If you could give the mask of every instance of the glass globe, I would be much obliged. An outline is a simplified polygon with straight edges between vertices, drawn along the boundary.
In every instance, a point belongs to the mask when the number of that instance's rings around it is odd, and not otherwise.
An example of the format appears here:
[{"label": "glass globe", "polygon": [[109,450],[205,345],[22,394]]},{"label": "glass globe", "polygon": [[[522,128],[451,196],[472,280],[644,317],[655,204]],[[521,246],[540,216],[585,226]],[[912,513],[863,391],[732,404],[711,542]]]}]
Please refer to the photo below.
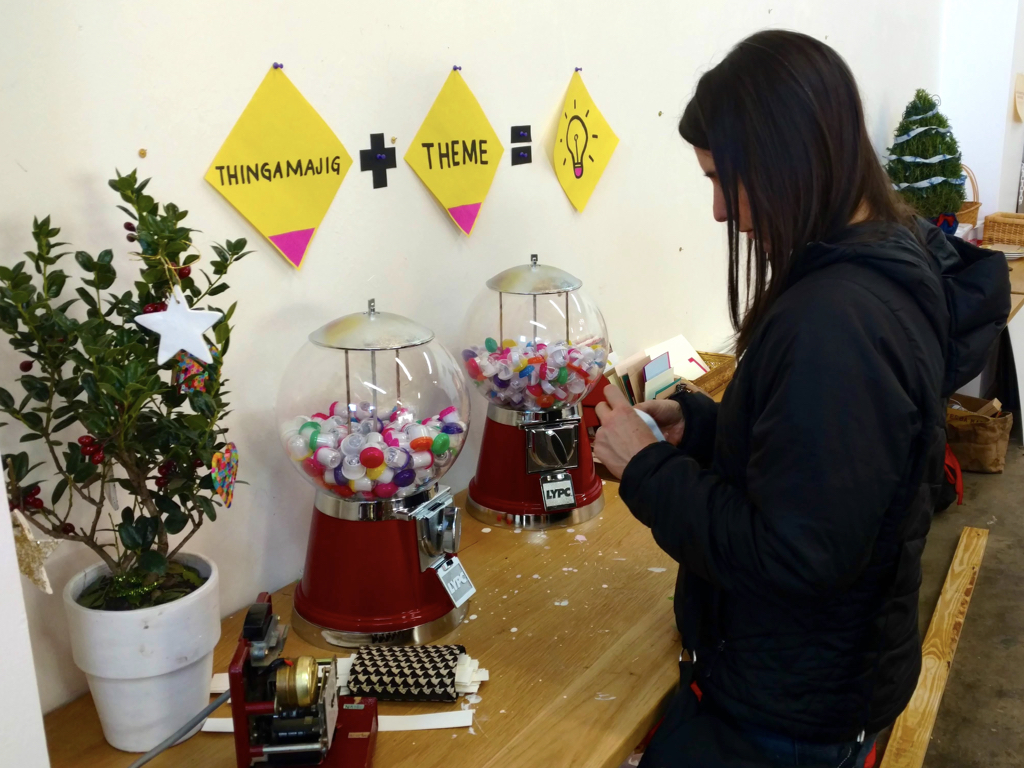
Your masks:
[{"label": "glass globe", "polygon": [[276,410],[281,444],[295,469],[319,490],[340,498],[362,502],[407,497],[435,483],[450,469],[462,449],[469,427],[470,398],[456,359],[425,328],[401,316],[375,312],[371,303],[371,312],[345,316],[314,332],[289,363],[282,380]]},{"label": "glass globe", "polygon": [[538,264],[533,256],[531,264],[512,268],[493,277],[471,305],[465,324],[462,363],[467,379],[496,407],[515,411],[536,412],[560,410],[580,403],[600,380],[607,362],[609,351],[604,320],[599,309],[581,288],[582,281],[559,269]]}]

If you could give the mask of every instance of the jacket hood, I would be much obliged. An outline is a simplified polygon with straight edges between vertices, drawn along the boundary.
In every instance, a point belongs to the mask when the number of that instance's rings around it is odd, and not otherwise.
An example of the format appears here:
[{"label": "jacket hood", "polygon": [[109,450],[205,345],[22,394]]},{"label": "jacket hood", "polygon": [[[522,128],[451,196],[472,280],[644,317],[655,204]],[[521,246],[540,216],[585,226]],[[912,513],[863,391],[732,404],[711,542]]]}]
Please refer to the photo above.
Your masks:
[{"label": "jacket hood", "polygon": [[1010,307],[1009,273],[1004,253],[975,247],[960,239],[947,236],[929,222],[919,218],[919,238],[902,226],[881,222],[869,222],[848,228],[826,243],[815,243],[806,250],[794,267],[791,283],[810,272],[838,263],[855,261],[903,287],[919,305],[946,349],[942,396],[949,396],[980,374],[999,335],[1006,325]]}]

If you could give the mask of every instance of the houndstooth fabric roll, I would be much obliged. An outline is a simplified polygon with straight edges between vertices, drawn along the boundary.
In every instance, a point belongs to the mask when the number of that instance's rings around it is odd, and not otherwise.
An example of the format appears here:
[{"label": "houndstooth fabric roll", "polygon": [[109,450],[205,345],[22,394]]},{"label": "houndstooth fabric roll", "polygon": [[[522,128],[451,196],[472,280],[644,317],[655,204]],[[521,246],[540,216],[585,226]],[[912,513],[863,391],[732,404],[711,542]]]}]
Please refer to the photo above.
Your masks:
[{"label": "houndstooth fabric roll", "polygon": [[455,702],[457,698],[456,685],[456,667],[460,654],[465,654],[465,647],[456,645],[438,645],[434,646],[391,647],[365,647],[360,649],[352,665],[348,685],[351,695],[375,697],[380,700],[403,701],[426,701]]}]

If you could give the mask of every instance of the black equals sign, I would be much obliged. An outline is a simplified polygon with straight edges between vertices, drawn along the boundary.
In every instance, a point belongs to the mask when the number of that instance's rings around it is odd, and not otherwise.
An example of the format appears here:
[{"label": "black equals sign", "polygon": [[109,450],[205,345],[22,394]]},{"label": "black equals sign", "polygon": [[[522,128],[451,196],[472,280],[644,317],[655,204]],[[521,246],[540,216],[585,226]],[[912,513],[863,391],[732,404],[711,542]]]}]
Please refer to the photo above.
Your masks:
[{"label": "black equals sign", "polygon": [[528,164],[532,162],[532,147],[528,144],[532,141],[531,126],[527,125],[522,126],[512,126],[511,131],[511,142],[512,146],[511,155],[511,165],[515,166],[517,165]]}]

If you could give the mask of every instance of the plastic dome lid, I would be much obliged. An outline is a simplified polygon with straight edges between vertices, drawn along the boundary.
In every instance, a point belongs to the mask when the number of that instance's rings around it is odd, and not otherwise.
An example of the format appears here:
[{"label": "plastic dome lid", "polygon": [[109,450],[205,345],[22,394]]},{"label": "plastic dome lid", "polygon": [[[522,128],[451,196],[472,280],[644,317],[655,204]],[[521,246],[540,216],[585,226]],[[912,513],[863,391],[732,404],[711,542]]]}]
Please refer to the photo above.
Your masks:
[{"label": "plastic dome lid", "polygon": [[532,254],[530,264],[512,267],[496,275],[487,281],[487,287],[497,292],[524,295],[537,295],[561,293],[574,291],[582,287],[582,281],[564,270],[547,265],[538,264],[538,255]]},{"label": "plastic dome lid", "polygon": [[320,347],[346,350],[391,350],[422,345],[433,340],[434,334],[431,330],[403,316],[375,310],[375,299],[369,299],[367,312],[349,314],[328,323],[310,334],[309,341]]}]

